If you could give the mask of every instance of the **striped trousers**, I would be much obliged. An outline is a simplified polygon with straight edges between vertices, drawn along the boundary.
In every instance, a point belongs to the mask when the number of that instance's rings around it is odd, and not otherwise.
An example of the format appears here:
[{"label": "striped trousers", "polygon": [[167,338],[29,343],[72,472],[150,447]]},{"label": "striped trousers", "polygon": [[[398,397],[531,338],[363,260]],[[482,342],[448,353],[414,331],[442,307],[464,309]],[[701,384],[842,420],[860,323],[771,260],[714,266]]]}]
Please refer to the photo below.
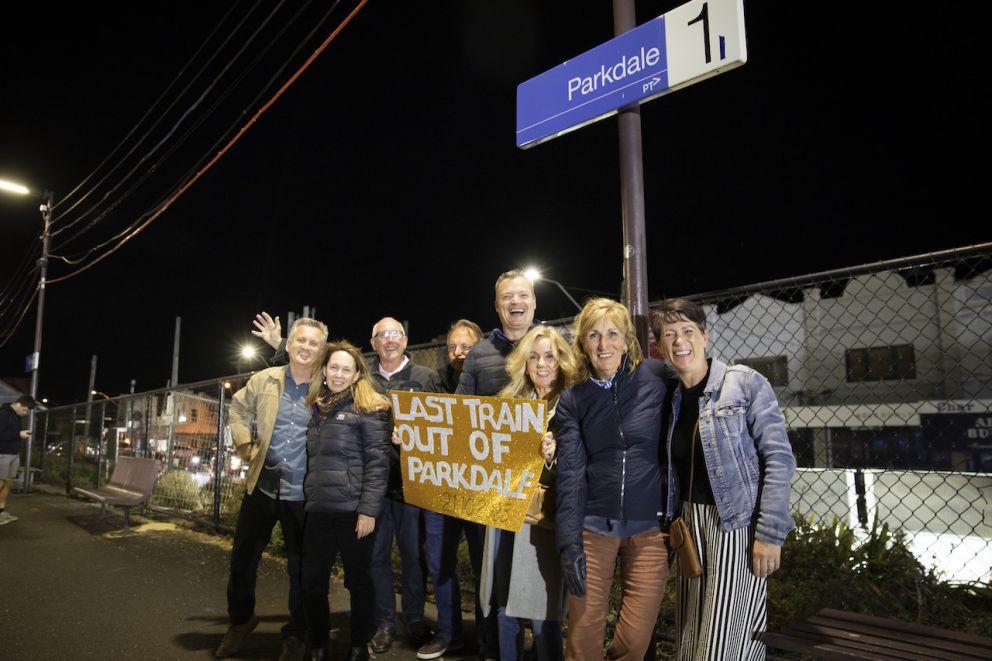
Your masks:
[{"label": "striped trousers", "polygon": [[679,661],[765,660],[765,646],[754,638],[765,630],[767,621],[767,580],[754,576],[751,569],[752,530],[750,525],[727,533],[721,529],[719,516],[715,506],[686,502],[682,511],[696,544],[703,567],[703,575],[694,579],[678,578],[676,620],[678,635],[676,656]]}]

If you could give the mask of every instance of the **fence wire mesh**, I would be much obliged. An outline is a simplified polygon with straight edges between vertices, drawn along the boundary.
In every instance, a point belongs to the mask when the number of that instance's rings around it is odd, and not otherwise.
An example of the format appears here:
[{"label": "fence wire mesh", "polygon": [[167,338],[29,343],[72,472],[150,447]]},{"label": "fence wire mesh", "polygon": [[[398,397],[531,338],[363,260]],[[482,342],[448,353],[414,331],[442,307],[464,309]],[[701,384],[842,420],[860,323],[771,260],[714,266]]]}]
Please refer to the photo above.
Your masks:
[{"label": "fence wire mesh", "polygon": [[[785,415],[799,469],[793,485],[792,508],[797,516],[826,523],[842,520],[864,531],[876,522],[903,530],[919,560],[953,581],[990,582],[992,566],[992,243],[961,249],[694,296],[707,310],[710,337],[708,354],[730,364],[748,364],[770,379]],[[45,435],[32,460],[47,480],[77,484],[107,482],[118,453],[158,457],[164,465],[152,505],[227,524],[239,506],[245,470],[225,433],[227,401],[245,381],[242,376],[49,410],[38,423]],[[447,361],[443,342],[410,346],[413,361],[436,369]],[[571,319],[548,322],[568,330]]]}]

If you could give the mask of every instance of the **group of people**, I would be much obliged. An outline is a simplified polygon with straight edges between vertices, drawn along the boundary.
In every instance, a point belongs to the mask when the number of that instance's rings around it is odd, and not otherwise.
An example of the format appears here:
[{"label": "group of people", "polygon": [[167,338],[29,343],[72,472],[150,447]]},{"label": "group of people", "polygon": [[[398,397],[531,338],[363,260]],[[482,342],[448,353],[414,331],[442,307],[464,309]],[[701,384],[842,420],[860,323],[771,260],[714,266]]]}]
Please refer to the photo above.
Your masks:
[{"label": "group of people", "polygon": [[[250,464],[232,550],[228,594],[230,626],[215,656],[233,656],[258,621],[253,608],[256,567],[277,520],[283,529],[290,582],[289,621],[283,628],[282,659],[329,659],[329,575],[339,553],[351,602],[350,661],[390,650],[399,629],[392,559],[393,540],[399,550],[402,622],[408,643],[427,661],[463,647],[457,551],[464,534],[475,579],[478,658],[511,661],[523,658],[525,626],[530,625],[537,659],[645,659],[669,574],[668,524],[678,515],[689,525],[704,571],[698,578],[680,576],[676,587],[679,659],[763,658],[766,578],[779,567],[781,546],[792,527],[787,503],[795,463],[775,394],[766,379],[752,369],[705,357],[708,335],[705,311],[691,300],[669,299],[655,316],[652,330],[666,361],[644,357],[627,308],[611,299],[591,299],[576,318],[572,343],[554,328],[533,323],[537,300],[531,281],[518,269],[501,274],[495,284],[495,308],[501,324],[486,336],[470,320],[455,321],[447,335],[448,364],[437,371],[412,363],[403,326],[395,318],[383,317],[372,327],[370,362],[348,341],[327,342],[327,326],[313,319],[297,319],[283,343],[278,318],[258,314],[255,333],[278,350],[273,362],[286,363],[257,372],[232,399],[229,421],[236,450]],[[390,420],[387,390],[544,399],[550,412],[548,429],[535,451],[545,459],[540,481],[553,505],[547,516],[512,533],[417,507],[404,501],[399,446]],[[613,638],[603,650],[606,624],[618,559],[621,600]],[[433,585],[437,608],[436,631],[424,619],[427,578]]]}]

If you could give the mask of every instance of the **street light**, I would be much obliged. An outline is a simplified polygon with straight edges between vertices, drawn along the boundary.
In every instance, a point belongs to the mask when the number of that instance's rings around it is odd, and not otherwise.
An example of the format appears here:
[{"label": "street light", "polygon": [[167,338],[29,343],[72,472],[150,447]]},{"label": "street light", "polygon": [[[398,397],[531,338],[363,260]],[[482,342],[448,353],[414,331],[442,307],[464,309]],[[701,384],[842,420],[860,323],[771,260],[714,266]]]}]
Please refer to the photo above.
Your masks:
[{"label": "street light", "polygon": [[91,394],[93,395],[97,395],[102,397],[105,399],[112,399],[112,397],[101,391],[97,390],[91,390]]},{"label": "street light", "polygon": [[239,348],[238,357],[238,371],[239,373],[243,372],[246,366],[250,369],[251,368],[252,360],[258,355],[256,347],[250,344],[244,344]]},{"label": "street light", "polygon": [[529,268],[524,271],[524,274],[532,283],[536,283],[539,279],[556,285],[580,313],[583,308],[569,293],[561,283],[555,280],[542,276],[540,272],[535,268]]},{"label": "street light", "polygon": [[[5,180],[0,180],[0,190],[22,195],[30,195],[43,201],[40,207],[43,220],[42,254],[38,262],[40,270],[37,299],[37,314],[34,343],[34,349],[31,360],[32,372],[30,396],[37,402],[38,383],[42,338],[43,318],[49,248],[50,244],[50,228],[54,203],[54,195],[52,191],[46,190],[41,194],[33,192],[25,186]],[[35,433],[35,411],[32,407],[29,412],[29,428],[33,431],[27,440],[23,489],[25,493],[29,490],[30,464],[32,445],[32,439]]]}]

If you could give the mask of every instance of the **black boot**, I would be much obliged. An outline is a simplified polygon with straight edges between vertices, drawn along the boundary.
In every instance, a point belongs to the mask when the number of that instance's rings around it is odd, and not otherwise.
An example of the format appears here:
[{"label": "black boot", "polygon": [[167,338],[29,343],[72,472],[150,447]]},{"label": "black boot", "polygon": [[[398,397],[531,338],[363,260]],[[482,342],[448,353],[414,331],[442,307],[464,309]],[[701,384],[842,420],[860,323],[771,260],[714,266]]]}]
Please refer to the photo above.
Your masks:
[{"label": "black boot", "polygon": [[363,645],[359,646],[351,646],[348,661],[368,661],[369,655],[367,645]]}]

